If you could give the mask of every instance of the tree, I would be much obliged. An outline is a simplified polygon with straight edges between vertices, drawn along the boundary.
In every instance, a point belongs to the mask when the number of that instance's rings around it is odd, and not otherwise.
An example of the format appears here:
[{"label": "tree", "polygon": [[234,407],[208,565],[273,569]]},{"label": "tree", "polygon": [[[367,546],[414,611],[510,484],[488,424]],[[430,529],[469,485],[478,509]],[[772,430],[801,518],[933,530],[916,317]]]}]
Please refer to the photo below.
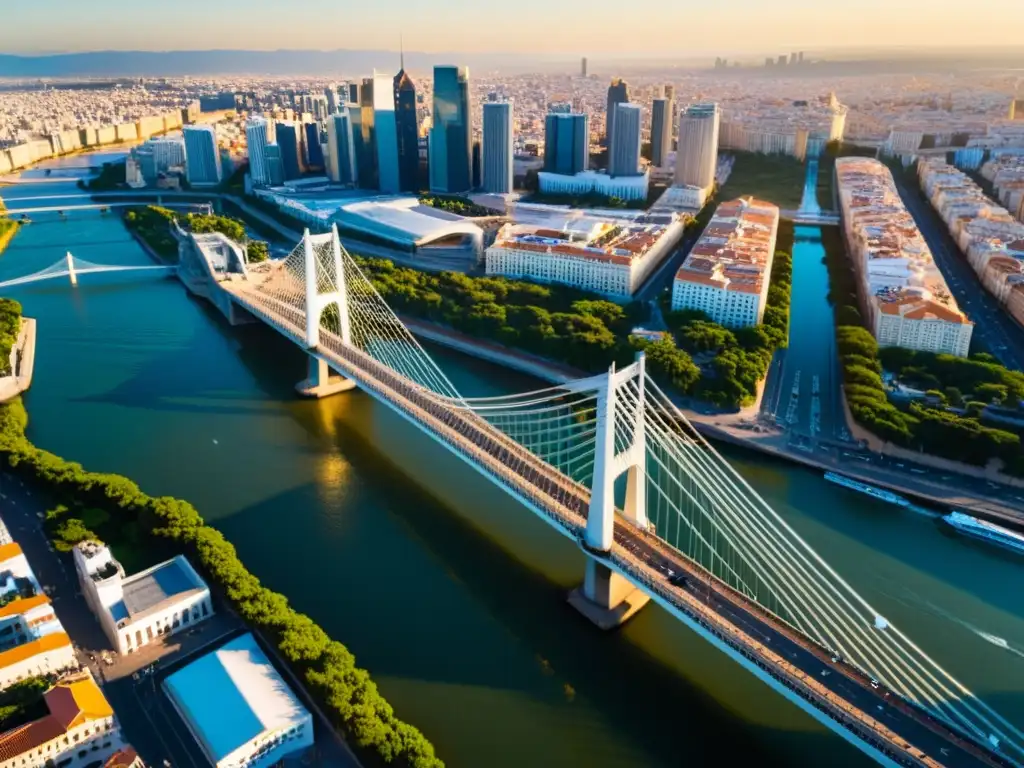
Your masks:
[{"label": "tree", "polygon": [[267,243],[263,241],[248,241],[246,248],[246,258],[249,263],[259,263],[265,261],[269,258],[269,248]]}]

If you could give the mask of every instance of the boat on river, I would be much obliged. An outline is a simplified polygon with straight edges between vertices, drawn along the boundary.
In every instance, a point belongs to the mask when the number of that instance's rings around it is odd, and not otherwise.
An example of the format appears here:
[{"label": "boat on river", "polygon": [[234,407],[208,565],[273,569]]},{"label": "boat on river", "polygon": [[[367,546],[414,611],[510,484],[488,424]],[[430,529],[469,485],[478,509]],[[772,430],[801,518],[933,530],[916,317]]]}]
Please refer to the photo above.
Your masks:
[{"label": "boat on river", "polygon": [[873,486],[833,472],[826,472],[824,478],[830,482],[865,494],[882,501],[903,507],[909,506],[910,502],[905,498],[895,493],[882,489]]},{"label": "boat on river", "polygon": [[1019,553],[1024,554],[1024,535],[990,522],[982,520],[961,512],[954,511],[943,517],[943,521],[956,530],[964,534]]}]

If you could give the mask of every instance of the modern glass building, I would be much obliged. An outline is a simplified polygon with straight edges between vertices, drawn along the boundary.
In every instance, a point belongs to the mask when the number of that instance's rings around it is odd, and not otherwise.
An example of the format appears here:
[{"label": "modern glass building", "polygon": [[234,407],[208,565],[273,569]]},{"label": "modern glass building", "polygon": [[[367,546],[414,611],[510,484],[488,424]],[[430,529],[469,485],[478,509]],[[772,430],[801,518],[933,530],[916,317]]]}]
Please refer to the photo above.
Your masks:
[{"label": "modern glass building", "polygon": [[588,116],[584,114],[560,113],[551,113],[546,116],[545,134],[544,172],[571,175],[587,170],[589,162],[589,123]]},{"label": "modern glass building", "polygon": [[280,146],[274,142],[266,146],[265,150],[267,171],[269,179],[268,183],[272,186],[278,186],[284,183],[284,172]]},{"label": "modern glass building", "polygon": [[391,76],[375,73],[373,90],[374,100],[374,121],[378,184],[380,191],[387,193],[398,193],[400,189],[398,143],[393,85]]},{"label": "modern glass building", "polygon": [[360,100],[357,118],[353,118],[352,124],[358,174],[358,186],[365,189],[378,189],[376,137],[374,107],[374,78],[364,78],[359,89]]},{"label": "modern glass building", "polygon": [[471,189],[471,143],[472,135],[468,69],[451,66],[434,66],[433,124],[429,138],[430,188],[434,192],[451,193],[461,193]]},{"label": "modern glass building", "polygon": [[336,114],[331,116],[327,124],[327,134],[328,156],[326,160],[328,175],[331,180],[343,184],[355,184],[358,179],[358,168],[354,142],[354,129],[351,115],[359,109],[341,106]]},{"label": "modern glass building", "polygon": [[606,146],[610,149],[612,147],[614,131],[615,115],[615,108],[617,104],[629,102],[628,84],[620,78],[616,78],[611,81],[607,95],[606,128]]},{"label": "modern glass building", "polygon": [[716,103],[693,104],[680,114],[678,146],[676,159],[675,180],[676,185],[688,185],[706,189],[711,187],[715,180],[719,140],[720,118],[720,109]]},{"label": "modern glass building", "polygon": [[311,123],[305,123],[303,127],[304,133],[304,141],[305,159],[307,167],[313,171],[325,170],[325,160],[322,146],[321,127],[319,123],[313,122]]},{"label": "modern glass building", "polygon": [[219,184],[223,178],[221,161],[215,131],[212,126],[185,126],[183,130],[186,166],[186,176],[189,184],[196,186]]},{"label": "modern glass building", "polygon": [[267,120],[261,116],[254,116],[246,122],[246,131],[251,179],[254,185],[265,185],[270,183],[266,160],[266,147],[269,142],[269,126]]},{"label": "modern glass building", "polygon": [[513,189],[513,108],[512,102],[488,102],[483,105],[482,186],[486,192],[497,194],[510,194]]},{"label": "modern glass building", "polygon": [[620,103],[615,107],[615,130],[612,144],[609,149],[609,175],[614,176],[633,176],[639,174],[642,110],[638,104]]},{"label": "modern glass building", "polygon": [[276,122],[276,139],[280,150],[284,181],[300,178],[303,169],[303,161],[300,143],[300,135],[299,128],[294,123],[284,122]]},{"label": "modern glass building", "polygon": [[393,85],[397,142],[399,181],[400,190],[404,192],[419,192],[419,144],[416,91],[414,82],[405,70],[403,66],[394,78]]},{"label": "modern glass building", "polygon": [[652,104],[651,139],[652,164],[657,167],[663,167],[668,154],[671,150],[672,129],[674,105],[672,98],[655,98]]}]

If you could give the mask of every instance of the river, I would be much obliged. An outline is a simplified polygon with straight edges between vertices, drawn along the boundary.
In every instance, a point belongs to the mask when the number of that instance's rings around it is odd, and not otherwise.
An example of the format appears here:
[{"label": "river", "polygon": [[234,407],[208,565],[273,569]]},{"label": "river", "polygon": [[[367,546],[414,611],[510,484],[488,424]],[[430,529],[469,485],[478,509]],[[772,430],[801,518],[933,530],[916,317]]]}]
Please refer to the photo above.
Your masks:
[{"label": "river", "polygon": [[[60,279],[9,291],[39,323],[34,383],[26,398],[35,443],[95,470],[124,473],[150,493],[186,497],[233,542],[252,571],[351,648],[402,717],[422,728],[452,768],[583,765],[597,768],[715,764],[863,765],[861,755],[740,669],[652,604],[620,631],[602,635],[565,604],[566,592],[582,578],[583,558],[574,546],[386,409],[359,392],[317,401],[298,400],[292,386],[305,372],[302,352],[264,327],[232,328],[172,279],[130,273],[84,276],[76,289]],[[929,517],[903,511],[828,484],[813,472],[746,453],[729,453],[743,475],[831,565],[927,652],[1016,723],[1024,723],[1024,605],[1019,559],[947,534]],[[147,258],[113,215],[75,213],[65,222],[46,214],[22,229],[0,260],[0,280],[34,272],[60,259],[67,250],[94,263],[144,264]],[[534,381],[433,347],[430,351],[464,394],[481,395],[528,388]],[[74,192],[70,185],[34,184],[0,189],[9,202],[21,196]],[[801,248],[793,269],[820,268],[821,253]]]}]

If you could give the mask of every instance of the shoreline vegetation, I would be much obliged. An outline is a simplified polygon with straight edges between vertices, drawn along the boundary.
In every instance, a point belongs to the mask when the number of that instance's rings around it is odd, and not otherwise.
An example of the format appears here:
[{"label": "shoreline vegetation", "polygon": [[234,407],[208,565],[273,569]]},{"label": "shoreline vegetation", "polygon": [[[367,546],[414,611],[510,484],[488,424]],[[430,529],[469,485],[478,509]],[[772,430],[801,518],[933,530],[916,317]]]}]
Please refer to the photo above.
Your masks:
[{"label": "shoreline vegetation", "polygon": [[29,417],[20,398],[0,406],[0,455],[13,472],[45,489],[58,504],[51,519],[58,549],[95,536],[85,521],[95,526],[108,521],[120,528],[133,530],[134,547],[181,551],[206,578],[216,585],[242,619],[265,634],[304,683],[309,693],[323,708],[341,734],[373,761],[414,768],[443,768],[444,764],[435,754],[433,746],[417,728],[399,719],[365,670],[356,666],[354,655],[341,643],[332,639],[310,617],[291,608],[285,596],[267,588],[242,564],[233,545],[216,529],[206,524],[195,508],[186,501],[172,497],[151,497],[129,479],[118,474],[93,472],[33,445],[25,435]]},{"label": "shoreline vegetation", "polygon": [[[340,733],[375,763],[385,763],[412,768],[443,768],[444,763],[435,755],[433,746],[417,728],[399,719],[379,691],[367,671],[356,666],[354,657],[343,644],[334,640],[308,616],[291,608],[285,596],[267,588],[242,564],[233,545],[218,530],[206,524],[192,504],[178,498],[148,496],[132,480],[118,474],[93,472],[37,447],[26,437],[28,415],[20,397],[0,405],[0,459],[16,474],[44,489],[57,505],[47,513],[46,527],[58,551],[67,552],[78,542],[97,537],[94,527],[109,539],[123,542],[125,560],[131,562],[164,551],[184,553],[250,626],[262,632],[304,683],[310,695],[322,706]],[[13,300],[0,300],[0,338],[5,340],[21,321],[21,306]]]},{"label": "shoreline vegetation", "polygon": [[0,198],[0,256],[5,250],[17,233],[19,228],[18,222],[9,218],[6,214],[6,206],[2,198]]}]

